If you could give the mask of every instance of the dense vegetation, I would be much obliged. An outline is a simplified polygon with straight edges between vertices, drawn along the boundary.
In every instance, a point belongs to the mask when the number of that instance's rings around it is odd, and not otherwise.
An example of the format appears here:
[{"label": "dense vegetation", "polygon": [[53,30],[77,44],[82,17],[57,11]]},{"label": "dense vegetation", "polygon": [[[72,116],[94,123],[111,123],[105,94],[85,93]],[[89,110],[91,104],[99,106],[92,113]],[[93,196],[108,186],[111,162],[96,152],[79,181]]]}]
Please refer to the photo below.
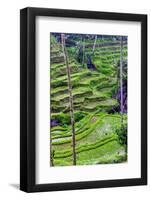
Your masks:
[{"label": "dense vegetation", "polygon": [[[73,165],[73,151],[75,147],[76,161],[76,165],[115,163],[125,162],[127,159],[127,37],[113,36],[104,36],[72,34],[64,34],[52,33],[50,39],[51,50],[50,48],[51,60],[50,72],[51,80],[50,87],[51,117],[51,142],[51,166],[66,166]],[[75,145],[73,142],[73,135],[75,138]],[[64,42],[62,42],[62,34],[63,36]],[[71,85],[72,91],[69,90]],[[73,116],[74,120],[70,120]]]}]

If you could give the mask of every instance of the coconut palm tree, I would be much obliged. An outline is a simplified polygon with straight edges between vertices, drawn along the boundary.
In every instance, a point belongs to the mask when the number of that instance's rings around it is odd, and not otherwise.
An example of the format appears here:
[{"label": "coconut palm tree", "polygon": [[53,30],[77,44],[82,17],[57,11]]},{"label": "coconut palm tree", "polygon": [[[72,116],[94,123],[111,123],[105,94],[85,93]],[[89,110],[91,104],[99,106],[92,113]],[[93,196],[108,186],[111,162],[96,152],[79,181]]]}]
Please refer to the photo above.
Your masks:
[{"label": "coconut palm tree", "polygon": [[76,144],[75,131],[75,125],[74,114],[73,103],[72,88],[71,80],[70,69],[69,64],[68,55],[65,44],[65,35],[63,34],[61,34],[62,52],[63,50],[64,59],[66,66],[66,70],[68,81],[68,86],[69,96],[70,112],[71,121],[72,133],[72,139],[73,155],[73,165],[76,165],[76,152],[75,148]]},{"label": "coconut palm tree", "polygon": [[93,56],[94,54],[94,53],[96,45],[97,39],[97,35],[95,35],[95,38],[93,46]]},{"label": "coconut palm tree", "polygon": [[121,105],[120,103],[121,118],[121,127],[123,124],[123,38],[121,35],[120,40],[120,99]]},{"label": "coconut palm tree", "polygon": [[83,55],[82,62],[82,66],[84,66],[85,58],[85,39],[83,34]]}]

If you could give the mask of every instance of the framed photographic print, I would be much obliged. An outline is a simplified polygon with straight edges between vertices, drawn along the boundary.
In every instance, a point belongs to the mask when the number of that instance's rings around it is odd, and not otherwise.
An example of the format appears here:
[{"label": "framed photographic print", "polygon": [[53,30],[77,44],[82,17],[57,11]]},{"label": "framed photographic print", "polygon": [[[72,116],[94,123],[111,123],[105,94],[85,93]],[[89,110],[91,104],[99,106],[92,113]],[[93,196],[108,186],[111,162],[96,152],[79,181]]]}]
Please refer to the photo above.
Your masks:
[{"label": "framed photographic print", "polygon": [[129,14],[86,11],[50,9],[44,8],[26,8],[21,10],[20,15],[20,120],[20,189],[27,192],[33,192],[78,189],[141,185],[147,185],[147,16],[140,14]]}]

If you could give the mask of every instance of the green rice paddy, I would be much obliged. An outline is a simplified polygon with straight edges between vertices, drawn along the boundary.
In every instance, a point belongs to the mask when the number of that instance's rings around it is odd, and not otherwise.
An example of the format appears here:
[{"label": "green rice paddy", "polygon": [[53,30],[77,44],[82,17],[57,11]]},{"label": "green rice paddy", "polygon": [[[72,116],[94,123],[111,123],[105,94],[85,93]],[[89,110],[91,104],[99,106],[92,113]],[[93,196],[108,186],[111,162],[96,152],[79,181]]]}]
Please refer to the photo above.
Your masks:
[{"label": "green rice paddy", "polygon": [[[107,46],[96,46],[92,60],[96,68],[94,71],[88,69],[86,63],[83,65],[77,61],[73,54],[70,58],[70,53],[76,51],[76,47],[67,47],[67,51],[69,56],[69,63],[71,78],[74,113],[75,124],[76,152],[77,165],[83,165],[102,164],[127,162],[127,150],[126,145],[121,143],[117,131],[119,131],[121,127],[121,116],[120,112],[109,113],[111,110],[120,106],[119,100],[115,97],[119,89],[118,71],[118,67],[120,60],[120,43],[110,40],[104,40],[98,39],[97,44],[107,43]],[[51,126],[50,132],[51,138],[51,154],[53,151],[53,166],[68,166],[73,165],[72,136],[72,130],[70,116],[68,81],[66,70],[66,65],[63,58],[63,54],[61,44],[56,40],[54,36],[51,36],[51,60],[50,73],[51,79],[50,88],[50,96],[51,108],[50,112],[51,120],[57,122],[55,126]],[[87,54],[92,52],[92,47],[88,47],[95,42],[92,40],[88,40],[84,42],[87,45],[85,50]],[[124,43],[123,52],[123,60],[127,62],[127,45]],[[123,114],[123,126],[127,129],[127,114]],[[125,76],[127,78],[126,73]]]}]

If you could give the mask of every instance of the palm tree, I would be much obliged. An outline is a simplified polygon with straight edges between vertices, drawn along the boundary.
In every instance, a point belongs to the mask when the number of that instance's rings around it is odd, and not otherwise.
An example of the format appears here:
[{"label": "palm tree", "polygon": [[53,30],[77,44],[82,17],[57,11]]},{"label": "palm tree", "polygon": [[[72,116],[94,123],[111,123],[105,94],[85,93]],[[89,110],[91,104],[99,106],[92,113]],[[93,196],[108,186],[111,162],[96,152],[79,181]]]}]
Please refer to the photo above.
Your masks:
[{"label": "palm tree", "polygon": [[70,71],[69,63],[68,58],[67,52],[65,44],[65,35],[63,34],[61,34],[62,52],[63,50],[64,60],[66,65],[66,69],[68,81],[68,86],[69,96],[70,112],[71,121],[72,133],[72,139],[73,155],[73,165],[76,165],[76,152],[75,147],[76,143],[75,132],[75,125],[74,114],[73,103],[72,88],[71,80]]},{"label": "palm tree", "polygon": [[54,158],[53,154],[54,155],[52,148],[52,138],[50,134],[50,166],[53,166],[53,156]]},{"label": "palm tree", "polygon": [[121,35],[120,40],[120,98],[121,102],[120,106],[121,114],[121,127],[123,124],[123,38]]},{"label": "palm tree", "polygon": [[[50,166],[54,166],[53,159],[54,157],[54,153],[52,147],[52,136],[50,131],[50,165]],[[52,49],[52,42],[53,44],[52,39],[54,42],[53,37],[50,33],[50,52]],[[51,118],[50,120],[50,129],[51,131]],[[50,94],[50,102],[51,100],[51,92]],[[50,80],[51,78],[51,72],[50,74]],[[51,90],[51,84],[50,86],[50,92]],[[51,114],[51,111],[50,112]]]},{"label": "palm tree", "polygon": [[82,56],[83,54],[82,62],[82,66],[84,66],[85,58],[85,39],[83,34],[83,52]]},{"label": "palm tree", "polygon": [[97,35],[95,35],[95,38],[93,46],[93,56],[94,54],[94,53],[96,45],[97,39]]}]

